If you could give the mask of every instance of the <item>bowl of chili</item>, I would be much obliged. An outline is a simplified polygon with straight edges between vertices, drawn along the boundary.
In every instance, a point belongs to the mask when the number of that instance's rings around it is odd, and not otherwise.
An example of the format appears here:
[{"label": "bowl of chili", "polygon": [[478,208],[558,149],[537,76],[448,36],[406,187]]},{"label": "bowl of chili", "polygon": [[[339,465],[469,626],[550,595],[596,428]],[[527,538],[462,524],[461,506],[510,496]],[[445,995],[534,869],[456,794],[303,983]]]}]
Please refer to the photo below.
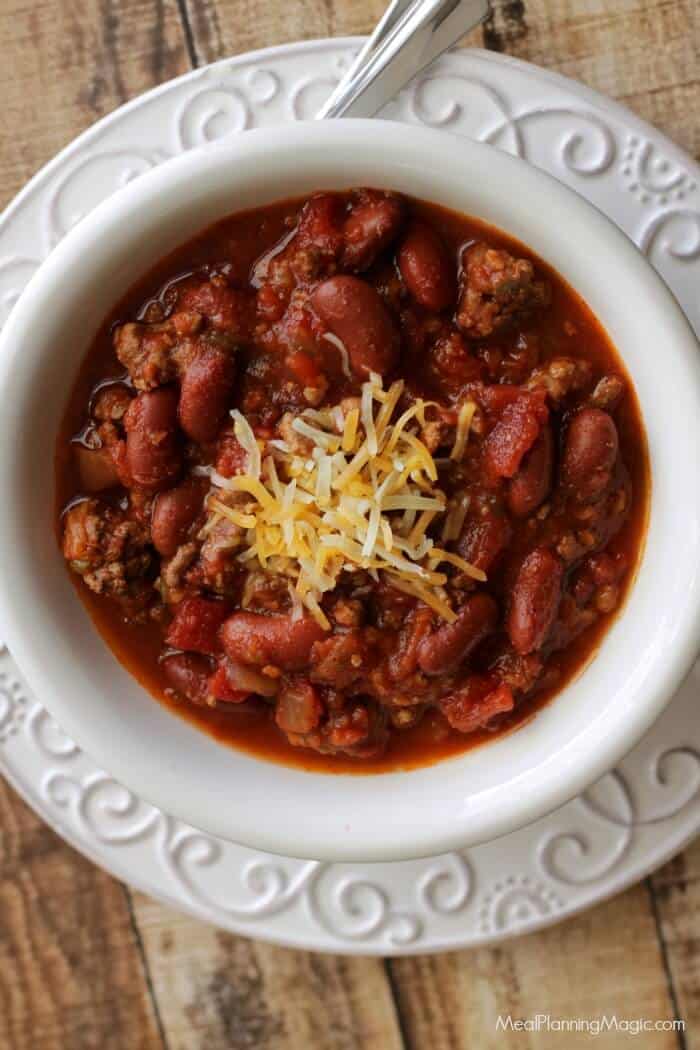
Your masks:
[{"label": "bowl of chili", "polygon": [[0,364],[4,406],[0,426],[0,548],[5,554],[0,614],[7,639],[30,684],[70,735],[121,781],[168,812],[222,837],[286,855],[381,861],[429,854],[492,838],[530,822],[573,796],[614,765],[660,714],[696,655],[700,582],[699,371],[696,341],[671,293],[625,236],[579,196],[524,163],[491,148],[391,122],[343,121],[254,131],[169,161],[108,200],[72,230],[33,278],[3,332]]}]

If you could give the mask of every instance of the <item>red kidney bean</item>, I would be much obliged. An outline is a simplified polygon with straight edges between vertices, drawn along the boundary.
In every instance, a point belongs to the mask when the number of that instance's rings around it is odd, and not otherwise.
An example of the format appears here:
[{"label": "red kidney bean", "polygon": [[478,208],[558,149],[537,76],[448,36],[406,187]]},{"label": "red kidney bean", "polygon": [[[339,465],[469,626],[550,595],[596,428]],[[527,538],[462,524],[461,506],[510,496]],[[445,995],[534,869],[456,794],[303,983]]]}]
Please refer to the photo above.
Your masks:
[{"label": "red kidney bean", "polygon": [[350,276],[335,276],[318,285],[311,296],[311,305],[321,320],[345,344],[352,369],[364,379],[373,371],[382,375],[391,370],[396,363],[399,351],[399,336],[398,329],[376,290],[363,280]]},{"label": "red kidney bean", "polygon": [[[433,615],[430,609],[424,606],[420,605],[410,611],[402,617],[403,621],[400,628],[398,644],[392,653],[389,662],[389,672],[397,682],[417,671],[420,648],[423,641],[431,632]],[[401,611],[399,607],[399,616]]]},{"label": "red kidney bean", "polygon": [[289,616],[271,616],[250,612],[236,612],[227,619],[221,630],[221,640],[224,650],[230,659],[255,666],[273,665],[288,670],[299,670],[308,665],[312,644],[327,637],[326,632],[309,616],[293,622]]},{"label": "red kidney bean", "polygon": [[387,196],[365,202],[354,206],[343,225],[344,247],[340,262],[344,268],[360,272],[370,267],[380,253],[388,247],[398,234],[403,221],[404,207],[399,198]]},{"label": "red kidney bean", "polygon": [[212,343],[201,350],[186,370],[182,380],[178,412],[181,427],[190,438],[199,443],[206,443],[215,440],[226,417],[235,381],[235,363],[232,349]]},{"label": "red kidney bean", "polygon": [[562,482],[573,491],[576,498],[582,502],[591,502],[601,495],[610,483],[619,448],[617,429],[611,416],[603,410],[595,408],[584,408],[577,412],[570,421],[566,433],[561,468]]},{"label": "red kidney bean", "polygon": [[182,460],[177,425],[177,412],[178,398],[177,391],[171,387],[163,387],[156,390],[141,393],[132,402],[124,417],[124,424],[126,432],[126,465],[130,476],[137,487],[155,491],[172,485],[180,474]]},{"label": "red kidney bean", "polygon": [[521,655],[526,655],[541,648],[557,615],[562,592],[563,564],[548,548],[535,548],[523,561],[518,572],[511,594],[507,623],[507,631],[514,649]]},{"label": "red kidney bean", "polygon": [[517,473],[509,482],[507,493],[507,503],[509,511],[516,517],[525,517],[539,507],[547,497],[551,489],[554,445],[550,426],[546,424],[531,449],[525,456]]},{"label": "red kidney bean", "polygon": [[196,479],[191,479],[178,486],[158,494],[154,500],[151,521],[151,531],[152,541],[158,552],[164,557],[172,557],[180,545],[186,541],[189,529],[197,517],[202,507],[204,492],[204,485]]},{"label": "red kidney bean", "polygon": [[454,267],[445,246],[433,228],[422,222],[414,222],[401,243],[397,257],[400,273],[408,290],[417,303],[429,310],[439,312],[450,306],[454,301],[456,290]]},{"label": "red kidney bean", "polygon": [[437,675],[455,670],[484,638],[494,630],[498,619],[498,606],[492,597],[487,594],[476,594],[468,599],[459,611],[457,619],[452,623],[445,623],[421,641],[418,650],[418,663],[421,670],[428,675]]},{"label": "red kidney bean", "polygon": [[81,487],[83,491],[91,493],[102,491],[119,484],[119,475],[113,458],[110,449],[104,447],[92,449],[81,446],[76,446],[75,451]]},{"label": "red kidney bean", "polygon": [[320,193],[314,195],[307,201],[302,209],[296,233],[292,245],[292,256],[296,245],[303,248],[311,246],[327,258],[336,258],[343,248],[343,221],[344,209],[342,201],[335,193]]},{"label": "red kidney bean", "polygon": [[507,517],[490,513],[468,518],[457,543],[457,550],[460,555],[476,567],[486,572],[510,543],[513,532],[512,526]]},{"label": "red kidney bean", "polygon": [[161,667],[170,686],[188,700],[197,705],[207,705],[209,690],[209,678],[211,674],[211,663],[205,656],[191,653],[183,653],[167,657],[161,663]]}]

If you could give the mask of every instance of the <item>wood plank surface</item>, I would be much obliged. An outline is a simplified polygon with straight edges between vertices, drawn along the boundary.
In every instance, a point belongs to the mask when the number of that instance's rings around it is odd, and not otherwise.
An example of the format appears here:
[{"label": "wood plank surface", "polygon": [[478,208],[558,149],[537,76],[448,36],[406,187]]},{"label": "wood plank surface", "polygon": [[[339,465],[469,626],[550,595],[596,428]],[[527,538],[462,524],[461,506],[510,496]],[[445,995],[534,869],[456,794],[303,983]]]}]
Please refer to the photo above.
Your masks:
[{"label": "wood plank surface", "polygon": [[699,1050],[700,1046],[700,839],[692,846],[655,874],[651,881],[654,892],[654,900],[666,963],[678,1009],[678,1015],[684,1018],[687,1024],[686,1050]]},{"label": "wood plank surface", "polygon": [[0,1023],[0,1047],[43,1050],[154,1050],[163,1046],[154,1004],[150,997],[138,931],[134,925],[129,894],[123,886],[67,846],[0,781]]},{"label": "wood plank surface", "polygon": [[385,1050],[401,1050],[402,1045],[391,989],[381,960],[351,958],[282,949],[232,935],[167,909],[140,894],[134,894],[134,910],[170,1050],[188,1050],[201,1047],[210,1050],[285,1050],[289,1047],[319,1050],[364,1050],[373,1046]]},{"label": "wood plank surface", "polygon": [[184,34],[175,0],[119,0],[119,4],[104,0],[2,0],[0,7],[0,98],[0,209],[13,197],[28,177],[85,128],[129,98],[190,68]]},{"label": "wood plank surface", "polygon": [[[630,1040],[608,1034],[593,1040],[570,1034],[496,1033],[497,1015],[600,1016],[603,1012],[668,1019],[676,1012],[689,1024],[686,1033],[651,1033],[630,1042],[647,1050],[700,1050],[700,844],[690,848],[648,882],[553,929],[490,949],[400,960],[347,959],[275,948],[226,934],[132,892],[76,854],[50,831],[6,786],[0,790],[0,1050],[161,1050],[401,1050],[463,1050],[518,1047],[575,1050],[579,1046],[616,1047]],[[382,0],[180,0],[1,0],[0,29],[4,60],[0,65],[0,206],[7,202],[33,172],[72,137],[121,102],[195,64],[294,39],[368,32],[384,8]],[[495,0],[493,18],[467,42],[522,57],[575,77],[619,99],[700,156],[700,4],[695,0]]]},{"label": "wood plank surface", "polygon": [[[479,1050],[575,1050],[594,1041],[587,1032],[543,1030],[536,1032],[506,1030],[498,1027],[498,1016],[528,1019],[539,1013],[557,1019],[599,1019],[608,1014],[628,1019],[643,1016],[657,1020],[672,1020],[675,1008],[664,974],[662,954],[647,887],[642,883],[626,893],[552,929],[491,948],[429,957],[394,960],[391,965],[408,1046],[415,1050],[428,1046],[433,1050],[455,1050],[478,1045]],[[673,1050],[678,1044],[674,1032],[652,1032],[644,1035],[644,1050]],[[618,1031],[607,1031],[594,1038],[596,1049],[613,1050],[625,1036]]]}]

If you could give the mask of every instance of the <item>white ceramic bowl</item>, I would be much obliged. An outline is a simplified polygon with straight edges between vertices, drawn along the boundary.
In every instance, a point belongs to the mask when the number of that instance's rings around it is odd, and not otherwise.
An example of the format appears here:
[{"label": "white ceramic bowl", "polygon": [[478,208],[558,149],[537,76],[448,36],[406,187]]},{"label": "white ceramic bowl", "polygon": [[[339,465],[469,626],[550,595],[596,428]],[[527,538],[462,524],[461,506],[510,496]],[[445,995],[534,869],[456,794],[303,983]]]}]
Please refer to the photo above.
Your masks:
[{"label": "white ceramic bowl", "polygon": [[[618,229],[570,189],[503,152],[432,131],[376,120],[300,124],[245,133],[175,159],[143,176],[97,208],[61,242],[33,279],[13,311],[0,343],[0,559],[0,627],[30,685],[67,732],[101,765],[141,796],[187,822],[224,838],[286,855],[335,860],[381,861],[438,853],[508,833],[564,803],[613,766],[638,740],[664,708],[692,662],[700,635],[700,361],[697,344],[676,301],[642,256]],[[555,267],[587,301],[623,355],[638,390],[650,445],[653,486],[650,522],[643,563],[626,605],[588,668],[528,725],[472,752],[417,771],[369,776],[325,776],[275,765],[226,747],[163,708],[120,666],[92,625],[68,578],[54,535],[53,451],[57,430],[79,363],[103,317],[134,280],[165,254],[213,221],[232,212],[321,188],[347,188],[355,185],[390,187],[480,217],[519,238]]]}]

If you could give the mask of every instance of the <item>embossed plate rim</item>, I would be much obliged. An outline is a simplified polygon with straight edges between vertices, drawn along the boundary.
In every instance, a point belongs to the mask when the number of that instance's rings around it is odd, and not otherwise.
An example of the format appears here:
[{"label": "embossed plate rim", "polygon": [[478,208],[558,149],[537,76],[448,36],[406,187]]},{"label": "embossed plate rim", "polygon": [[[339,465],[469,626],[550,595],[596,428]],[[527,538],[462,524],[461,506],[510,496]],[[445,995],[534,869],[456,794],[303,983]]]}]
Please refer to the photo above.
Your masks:
[{"label": "embossed plate rim", "polygon": [[[101,844],[99,836],[80,835],[69,811],[49,806],[47,799],[42,800],[34,785],[21,782],[8,762],[6,772],[9,781],[59,834],[91,859],[148,894],[206,921],[217,922],[241,934],[295,947],[355,954],[403,954],[447,950],[490,943],[515,934],[526,933],[581,911],[596,901],[609,897],[636,881],[681,848],[697,833],[700,822],[700,806],[692,827],[687,822],[689,813],[685,811],[685,823],[657,830],[655,842],[636,860],[624,857],[624,836],[620,836],[612,852],[613,860],[603,864],[601,873],[580,879],[572,877],[559,882],[585,887],[585,892],[576,904],[557,900],[551,911],[516,924],[509,919],[504,928],[492,926],[488,932],[479,929],[476,905],[480,900],[484,908],[501,894],[500,900],[526,883],[534,894],[542,888],[522,875],[526,862],[509,855],[509,836],[496,846],[504,855],[504,877],[478,886],[479,871],[477,861],[480,849],[425,861],[412,889],[411,908],[415,910],[407,915],[394,909],[395,879],[406,878],[392,866],[344,865],[315,866],[287,859],[294,868],[279,892],[286,898],[295,901],[301,901],[303,909],[292,932],[275,929],[274,915],[268,923],[262,913],[251,908],[239,908],[248,918],[231,918],[234,908],[229,904],[229,915],[221,919],[226,906],[213,900],[206,907],[196,903],[194,896],[174,896],[167,887],[167,878],[159,867],[155,881],[133,873],[140,868],[130,857],[128,863]],[[358,37],[333,40],[319,40],[266,49],[220,61],[202,69],[192,71],[133,100],[83,133],[35,175],[0,217],[0,232],[31,196],[64,163],[142,105],[185,84],[215,75],[263,63],[274,66],[274,62],[326,51],[337,58],[360,43]],[[453,63],[461,63],[468,71],[472,57],[498,70],[510,68],[541,85],[551,84],[577,103],[583,101],[602,114],[614,116],[625,128],[647,138],[678,166],[692,174],[694,181],[700,180],[700,169],[691,158],[640,118],[594,91],[557,74],[542,70],[521,61],[479,50],[449,56]],[[307,900],[307,884],[315,894],[316,884],[327,876],[332,883],[335,908],[344,893],[348,895],[365,885],[372,893],[385,895],[385,900],[375,901],[378,917],[376,923],[370,918],[359,933],[341,929],[338,920],[327,924],[309,912],[322,905]],[[246,887],[255,863],[268,861],[268,874],[283,869],[284,861],[244,850],[227,877],[229,882],[240,876]],[[542,850],[564,843],[575,844],[578,837],[577,825],[571,822],[557,832],[557,813],[546,819],[555,829],[539,843]],[[458,884],[456,894],[451,889],[444,900],[436,900],[435,882],[450,876],[446,865],[453,862],[462,867],[463,885]],[[650,823],[658,819],[637,820],[637,812],[604,818],[630,830]],[[176,846],[189,831],[185,827],[171,827],[167,815],[159,815],[166,834]],[[450,918],[449,930],[439,935],[430,929],[429,916],[438,914]],[[680,750],[680,745],[657,756],[652,774],[661,782],[663,777],[658,765]],[[76,773],[83,795],[98,775],[92,770],[86,775]],[[667,815],[668,821],[697,798],[695,793]],[[387,940],[384,934],[391,924],[399,924],[399,931]],[[145,824],[161,828],[158,818],[148,813]],[[543,894],[554,900],[551,882]],[[623,853],[622,861],[615,859],[621,842]],[[117,843],[119,838],[103,837],[101,841]],[[295,890],[298,881],[305,886],[301,893]],[[414,861],[406,866],[410,870],[417,868]],[[623,187],[618,184],[615,191],[622,195]],[[506,878],[509,871],[517,872],[515,877]],[[429,909],[425,898],[432,893]],[[32,712],[28,710],[27,723],[31,722]],[[67,784],[72,783],[69,775],[63,778]],[[587,802],[589,809],[594,812],[596,807]],[[140,847],[143,836],[136,835]],[[513,854],[524,847],[516,845]],[[541,866],[535,865],[541,879]],[[438,79],[443,68],[438,64]],[[691,752],[697,763],[697,752]]]}]

